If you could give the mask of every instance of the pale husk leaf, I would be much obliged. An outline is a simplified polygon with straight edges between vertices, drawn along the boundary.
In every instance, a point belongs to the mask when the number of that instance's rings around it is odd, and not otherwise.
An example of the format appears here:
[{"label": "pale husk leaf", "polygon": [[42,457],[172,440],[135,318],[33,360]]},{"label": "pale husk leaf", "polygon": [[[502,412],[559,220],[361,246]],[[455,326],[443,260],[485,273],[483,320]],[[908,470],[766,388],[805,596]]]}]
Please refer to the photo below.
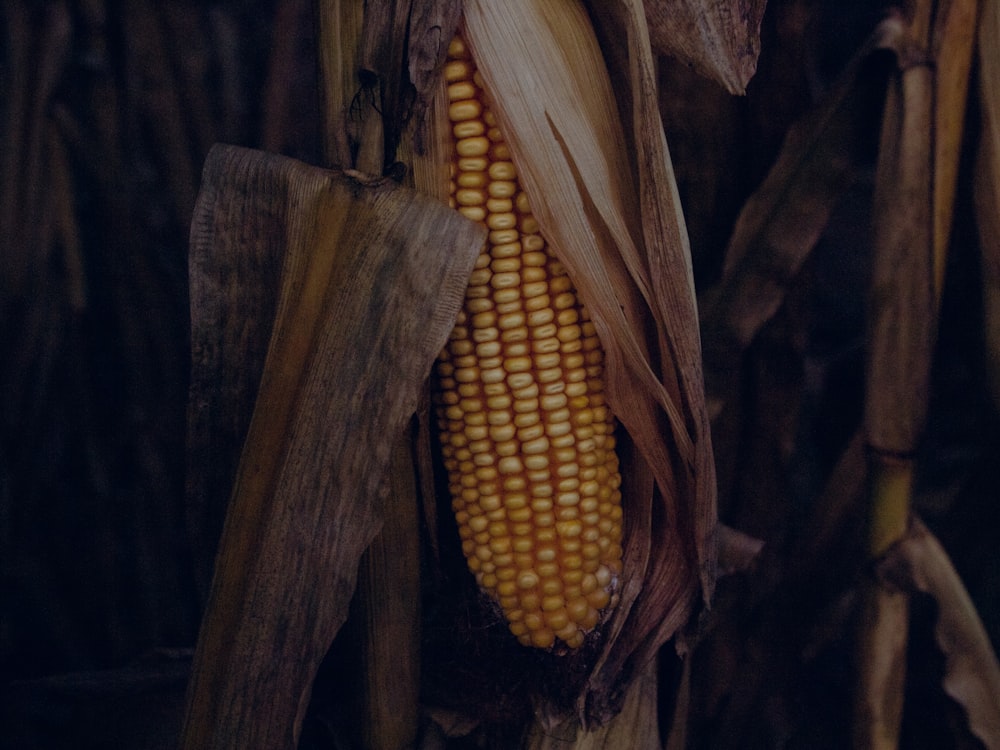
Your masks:
[{"label": "pale husk leaf", "polygon": [[[692,278],[685,231],[652,88],[652,56],[641,8],[630,4],[617,19],[628,38],[635,157],[630,158],[603,55],[583,7],[565,3],[527,0],[498,4],[472,0],[465,4],[464,30],[534,211],[555,254],[563,261],[593,319],[605,349],[607,389],[610,404],[641,456],[633,476],[626,476],[626,579],[619,607],[610,626],[604,656],[591,680],[592,703],[585,698],[580,712],[598,720],[610,715],[611,692],[626,661],[648,657],[689,618],[701,571],[702,592],[707,596],[714,576],[714,479],[701,384],[700,358]],[[642,618],[628,614],[635,604],[646,613]]]}]

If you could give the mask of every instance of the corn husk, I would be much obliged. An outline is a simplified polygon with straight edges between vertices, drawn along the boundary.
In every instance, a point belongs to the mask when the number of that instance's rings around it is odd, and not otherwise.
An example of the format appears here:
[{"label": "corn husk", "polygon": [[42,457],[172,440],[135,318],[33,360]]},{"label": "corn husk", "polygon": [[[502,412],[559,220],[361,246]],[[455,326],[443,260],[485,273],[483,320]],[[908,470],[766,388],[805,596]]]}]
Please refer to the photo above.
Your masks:
[{"label": "corn husk", "polygon": [[[610,74],[584,6],[546,0],[519,0],[504,4],[464,1],[462,31],[478,67],[533,210],[554,253],[561,259],[592,317],[605,349],[607,398],[625,431],[625,566],[623,591],[598,651],[544,664],[565,674],[565,683],[535,697],[541,712],[554,725],[570,709],[584,725],[605,722],[619,710],[630,674],[638,673],[664,643],[688,622],[700,599],[709,599],[715,578],[715,513],[714,472],[701,381],[700,350],[689,248],[658,110],[652,52],[642,8],[637,2],[599,11],[603,39],[620,38],[623,47],[610,53],[620,65]],[[443,197],[449,152],[434,134],[448,131],[438,118],[442,108],[432,105],[424,128],[426,153],[416,164],[416,184],[420,189]]]},{"label": "corn husk", "polygon": [[202,468],[225,476],[232,453],[216,454],[215,410],[242,407],[256,377],[243,378],[246,328],[243,303],[266,296],[274,307],[250,306],[272,329],[262,366],[253,412],[239,460],[209,597],[192,669],[182,747],[292,747],[296,742],[318,667],[347,616],[360,559],[396,498],[386,490],[393,486],[402,502],[415,503],[400,485],[385,485],[392,447],[418,406],[421,386],[449,332],[485,232],[461,216],[391,182],[362,180],[356,175],[325,171],[277,156],[221,145],[210,153],[193,222],[191,260],[194,359],[192,431],[208,430],[197,445],[222,466]]},{"label": "corn husk", "polygon": [[648,20],[651,41],[655,52],[672,56],[690,65],[701,74],[718,82],[733,94],[743,94],[748,83],[756,71],[757,60],[760,50],[760,28],[767,0],[645,0],[644,5]]}]

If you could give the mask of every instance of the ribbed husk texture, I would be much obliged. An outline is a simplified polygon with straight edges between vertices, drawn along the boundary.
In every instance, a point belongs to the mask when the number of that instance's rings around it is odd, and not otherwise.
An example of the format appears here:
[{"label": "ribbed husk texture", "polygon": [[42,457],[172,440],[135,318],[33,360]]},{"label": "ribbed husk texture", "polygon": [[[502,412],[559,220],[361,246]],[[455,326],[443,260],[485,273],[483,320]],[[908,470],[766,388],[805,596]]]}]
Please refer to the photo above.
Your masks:
[{"label": "ribbed husk texture", "polygon": [[[642,5],[633,1],[600,10],[601,38],[618,40],[623,46],[606,57],[584,6],[557,0],[513,0],[503,3],[469,0],[462,3],[461,31],[473,55],[521,180],[548,244],[565,266],[593,320],[605,350],[608,401],[622,426],[625,527],[625,562],[621,600],[606,628],[600,652],[587,654],[586,666],[575,665],[575,711],[583,723],[603,723],[617,711],[627,680],[653,657],[661,645],[686,626],[700,602],[709,600],[714,583],[716,517],[714,471],[702,384],[700,348],[694,290],[686,232],[658,110],[652,51]],[[448,153],[436,134],[448,131],[439,119],[442,106],[431,106],[421,141],[426,153],[415,162],[417,187],[445,197]],[[604,59],[619,61],[610,72]]]}]

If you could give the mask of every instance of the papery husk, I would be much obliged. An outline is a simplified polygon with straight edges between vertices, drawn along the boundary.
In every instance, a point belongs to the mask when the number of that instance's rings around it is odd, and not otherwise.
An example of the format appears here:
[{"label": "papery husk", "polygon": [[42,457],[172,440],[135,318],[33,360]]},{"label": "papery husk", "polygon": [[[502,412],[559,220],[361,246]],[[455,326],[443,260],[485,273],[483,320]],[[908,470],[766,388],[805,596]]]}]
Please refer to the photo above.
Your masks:
[{"label": "papery husk", "polygon": [[970,731],[988,748],[1000,748],[1000,663],[974,604],[946,552],[938,540],[919,519],[914,519],[907,534],[879,564],[879,574],[893,586],[906,591],[918,591],[932,596],[939,605],[934,630],[935,639],[945,659],[942,687],[949,696],[963,707]]},{"label": "papery husk", "polygon": [[701,74],[718,82],[733,94],[743,94],[756,69],[760,48],[760,30],[767,0],[646,0],[644,4],[653,48],[656,53],[673,56],[690,65]]},{"label": "papery husk", "polygon": [[[200,472],[214,471],[210,459],[222,464],[232,493],[192,670],[181,747],[291,747],[296,743],[318,666],[348,614],[359,560],[397,499],[387,497],[390,486],[404,503],[412,490],[386,481],[393,446],[419,404],[419,393],[459,309],[466,281],[485,235],[484,229],[424,197],[387,180],[363,180],[356,174],[322,170],[286,158],[234,147],[216,146],[209,155],[192,227],[191,278],[193,361],[191,427]],[[244,410],[254,406],[233,480],[229,440],[239,438],[217,413]],[[273,321],[265,359],[247,348],[246,336],[259,337]],[[219,491],[223,483],[199,481],[191,487]],[[261,317],[250,327],[243,318],[247,305]],[[263,370],[243,377],[246,366]]]},{"label": "papery husk", "polygon": [[[625,560],[620,602],[605,627],[598,652],[562,660],[586,659],[590,666],[565,669],[585,673],[571,704],[582,725],[604,723],[620,709],[629,675],[638,672],[665,642],[689,621],[699,599],[708,600],[714,584],[716,519],[713,464],[701,380],[700,350],[691,264],[684,225],[657,106],[653,59],[641,4],[629,2],[601,17],[624,41],[620,75],[628,84],[619,102],[586,10],[580,5],[549,0],[517,0],[500,4],[473,0],[463,3],[462,32],[478,67],[534,213],[553,252],[563,262],[593,320],[605,350],[607,397],[622,427]],[[418,188],[441,196],[450,152],[431,136],[427,150],[441,149],[436,157],[419,159],[416,166]],[[565,707],[542,700],[543,722],[553,725],[563,719]],[[448,131],[436,106],[428,113],[429,133]],[[619,111],[632,120],[625,129]]]}]

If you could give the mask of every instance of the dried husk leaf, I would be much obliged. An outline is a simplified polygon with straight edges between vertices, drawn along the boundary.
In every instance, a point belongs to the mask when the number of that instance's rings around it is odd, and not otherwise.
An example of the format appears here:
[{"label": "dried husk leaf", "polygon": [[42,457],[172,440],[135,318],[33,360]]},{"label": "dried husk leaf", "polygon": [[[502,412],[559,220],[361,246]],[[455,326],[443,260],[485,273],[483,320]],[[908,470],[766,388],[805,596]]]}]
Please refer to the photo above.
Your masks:
[{"label": "dried husk leaf", "polygon": [[361,557],[350,616],[337,639],[337,648],[347,656],[341,673],[351,684],[346,711],[349,718],[345,732],[358,747],[391,749],[413,747],[419,731],[421,576],[419,494],[416,488],[411,436],[407,430],[394,447],[387,478],[386,497],[381,529]]},{"label": "dried husk leaf", "polygon": [[[576,705],[582,722],[605,722],[621,706],[623,679],[651,659],[658,647],[688,621],[700,590],[707,599],[714,581],[715,549],[714,473],[701,384],[700,353],[689,250],[656,103],[654,67],[641,5],[629,4],[610,20],[627,39],[626,76],[632,131],[622,131],[617,100],[585,9],[572,3],[524,0],[500,4],[474,1],[463,3],[463,30],[512,153],[519,175],[547,241],[565,265],[593,319],[605,349],[607,391],[610,405],[629,434],[622,442],[626,504],[625,580],[620,602],[606,630],[603,648]],[[441,196],[448,151],[442,148],[436,174],[416,177],[420,188]],[[441,113],[432,106],[429,121]]]},{"label": "dried husk leaf", "polygon": [[365,21],[364,4],[355,0],[317,0],[315,11],[321,84],[319,88],[322,104],[323,128],[322,127],[324,165],[343,169],[352,168],[368,174],[381,174],[386,163],[383,121],[376,109],[378,92],[374,91],[372,82],[367,86],[362,85],[358,60],[367,48],[364,41]]},{"label": "dried husk leaf", "polygon": [[900,70],[890,83],[883,117],[874,199],[874,249],[869,312],[869,340],[865,423],[869,445],[880,452],[900,456],[911,455],[924,425],[936,306],[933,283],[932,172],[933,147],[933,73],[921,50],[908,42],[913,29],[908,29],[898,53]]},{"label": "dried husk leaf", "polygon": [[645,0],[644,4],[653,48],[656,53],[673,56],[690,65],[701,74],[717,81],[733,94],[743,94],[756,69],[760,46],[760,28],[767,0]]},{"label": "dried husk leaf", "polygon": [[[195,366],[233,333],[242,321],[238,299],[213,295],[214,288],[227,288],[232,262],[212,263],[217,255],[282,258],[274,327],[223,533],[211,595],[195,655],[182,747],[189,748],[294,746],[317,667],[347,615],[360,556],[379,528],[392,435],[398,435],[417,406],[420,388],[449,333],[484,233],[481,228],[425,198],[386,182],[366,183],[347,175],[312,168],[292,160],[233,147],[216,147],[210,154],[192,228],[192,270],[203,290],[192,298],[207,301],[209,318],[221,324],[220,340],[202,339],[206,351],[195,349]],[[223,372],[241,366],[239,341],[225,352]],[[256,232],[246,235],[245,217],[254,217]],[[204,311],[195,308],[192,317],[199,322]]]},{"label": "dried husk leaf", "polygon": [[985,339],[990,388],[994,404],[1000,410],[1000,4],[993,2],[982,3],[978,33],[978,48],[980,115],[980,144],[976,159],[975,176],[975,203],[981,253]]},{"label": "dried husk leaf", "polygon": [[934,61],[935,92],[934,97],[934,238],[934,273],[936,296],[940,297],[944,282],[946,259],[953,221],[960,155],[965,129],[965,117],[979,4],[978,0],[952,0],[938,5],[931,42],[931,48]]},{"label": "dried husk leaf", "polygon": [[934,630],[937,643],[945,657],[945,673],[942,683],[945,691],[965,709],[970,731],[989,748],[1000,747],[1000,663],[974,605],[942,545],[924,524],[915,519],[908,534],[880,563],[880,573],[895,587],[928,594],[936,600],[938,615]]},{"label": "dried husk leaf", "polygon": [[575,721],[570,721],[559,727],[542,729],[538,724],[532,728],[524,744],[524,750],[614,750],[627,747],[631,750],[660,750],[662,746],[659,733],[658,678],[656,661],[652,660],[632,680],[620,712],[605,725],[592,731],[586,731]]},{"label": "dried husk leaf", "polygon": [[823,102],[790,129],[774,166],[741,210],[727,248],[722,280],[702,297],[702,323],[709,409],[713,417],[720,413],[724,402],[733,393],[743,353],[763,326],[779,309],[795,276],[821,236],[835,207],[847,188],[863,174],[871,147],[867,133],[879,112],[892,60],[875,53],[892,45],[903,34],[898,18],[883,22],[847,66]]}]

